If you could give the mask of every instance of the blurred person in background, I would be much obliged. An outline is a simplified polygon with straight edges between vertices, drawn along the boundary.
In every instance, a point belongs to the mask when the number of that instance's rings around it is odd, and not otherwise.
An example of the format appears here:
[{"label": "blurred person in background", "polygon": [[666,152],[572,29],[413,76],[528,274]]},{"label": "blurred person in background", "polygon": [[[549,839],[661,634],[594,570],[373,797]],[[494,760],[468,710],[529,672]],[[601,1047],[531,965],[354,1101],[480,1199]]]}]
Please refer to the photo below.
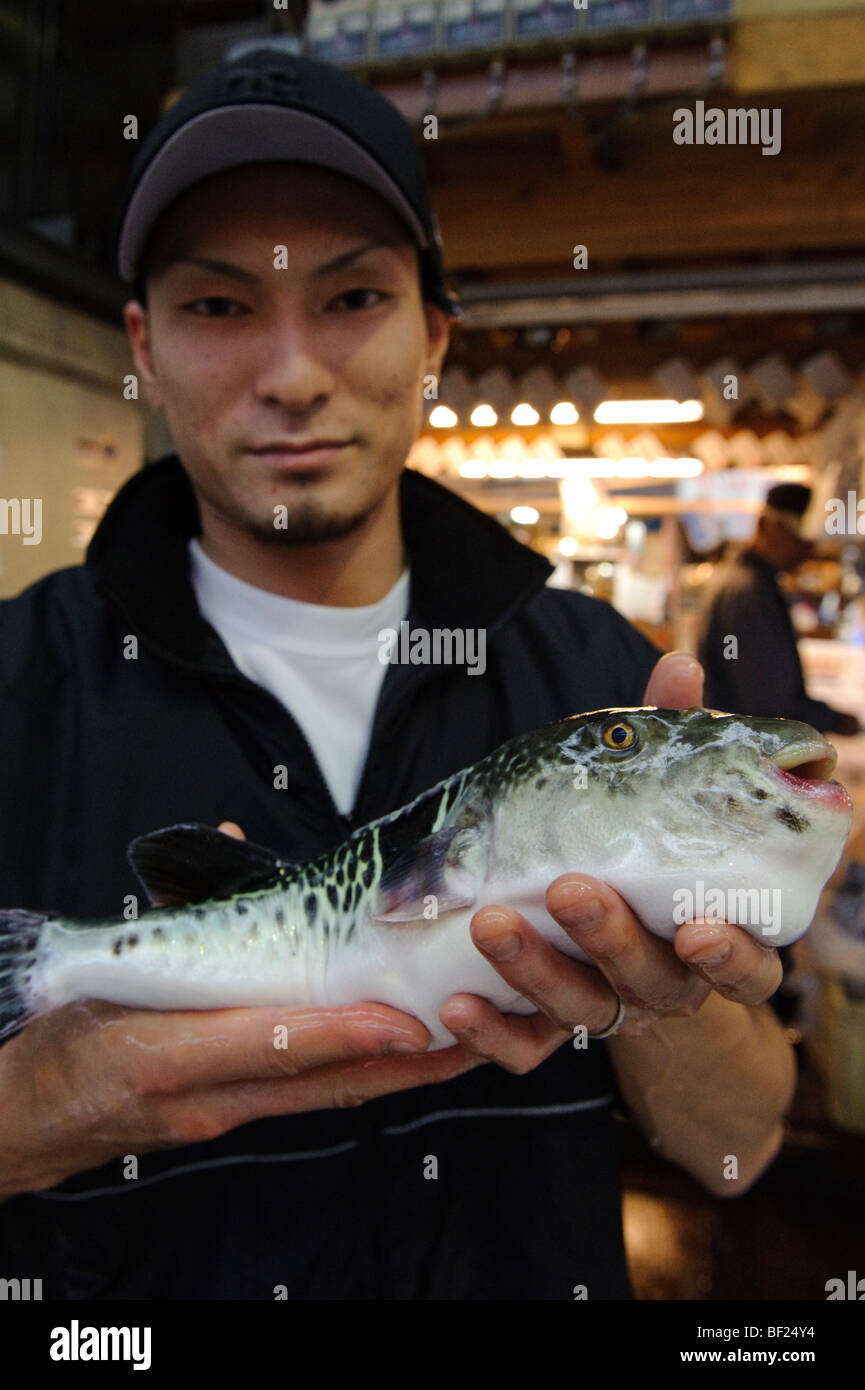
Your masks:
[{"label": "blurred person in background", "polygon": [[799,483],[780,483],[769,490],[751,543],[730,562],[721,566],[710,589],[701,618],[697,652],[706,674],[705,705],[726,712],[802,719],[824,733],[856,734],[861,726],[853,714],[841,712],[807,694],[792,620],[777,575],[798,569],[813,553],[813,543],[802,535],[802,520],[811,499],[811,489]]}]

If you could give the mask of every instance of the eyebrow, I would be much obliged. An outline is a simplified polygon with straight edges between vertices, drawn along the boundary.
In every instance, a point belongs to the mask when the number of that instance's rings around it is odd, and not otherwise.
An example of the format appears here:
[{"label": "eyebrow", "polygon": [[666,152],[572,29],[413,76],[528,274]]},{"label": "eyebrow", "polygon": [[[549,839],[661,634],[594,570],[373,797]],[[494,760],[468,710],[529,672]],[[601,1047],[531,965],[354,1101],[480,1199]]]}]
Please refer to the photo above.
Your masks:
[{"label": "eyebrow", "polygon": [[[260,283],[260,276],[234,263],[220,259],[183,254],[171,258],[170,264],[189,264],[229,278],[240,280],[247,283]],[[311,279],[320,279],[341,269],[374,250],[391,247],[397,244],[395,239],[379,239],[375,241],[363,243],[316,268],[310,274]]]}]

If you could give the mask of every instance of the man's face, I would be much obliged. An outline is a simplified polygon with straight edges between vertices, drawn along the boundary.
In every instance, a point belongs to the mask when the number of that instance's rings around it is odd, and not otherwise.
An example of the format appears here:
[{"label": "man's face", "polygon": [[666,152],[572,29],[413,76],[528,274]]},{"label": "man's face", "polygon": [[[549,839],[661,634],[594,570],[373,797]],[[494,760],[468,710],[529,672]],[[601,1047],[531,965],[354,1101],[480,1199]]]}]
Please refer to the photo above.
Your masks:
[{"label": "man's face", "polygon": [[[274,543],[314,542],[348,534],[380,505],[394,486],[422,423],[424,375],[439,375],[449,336],[448,315],[422,300],[416,250],[407,228],[383,201],[360,184],[331,171],[295,162],[246,166],[214,175],[183,194],[159,221],[148,252],[148,310],[132,300],[123,311],[136,359],[152,405],[163,408],[180,458],[202,502],[231,525]],[[343,446],[302,460],[262,447],[334,440]],[[288,529],[274,527],[274,508],[285,505]],[[371,243],[382,243],[364,254],[348,256]],[[222,265],[189,264],[190,256]]]},{"label": "man's face", "polygon": [[770,562],[779,572],[792,572],[801,566],[813,554],[813,543],[797,535],[781,522],[773,518],[763,518],[767,540],[767,546]]}]

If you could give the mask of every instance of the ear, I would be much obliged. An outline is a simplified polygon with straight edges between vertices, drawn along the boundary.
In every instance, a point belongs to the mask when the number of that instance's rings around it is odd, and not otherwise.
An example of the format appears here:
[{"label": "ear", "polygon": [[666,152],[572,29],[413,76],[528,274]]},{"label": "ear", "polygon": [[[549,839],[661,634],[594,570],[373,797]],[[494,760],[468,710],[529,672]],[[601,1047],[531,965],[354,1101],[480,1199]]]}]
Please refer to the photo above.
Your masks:
[{"label": "ear", "polygon": [[451,327],[454,320],[436,305],[428,301],[424,301],[424,308],[427,326],[428,348],[426,374],[440,377],[443,360],[449,347]]},{"label": "ear", "polygon": [[148,312],[136,299],[127,302],[123,310],[123,316],[130,342],[136,368],[144,383],[148,400],[153,408],[158,409],[163,405],[162,392],[154,369],[150,341]]}]

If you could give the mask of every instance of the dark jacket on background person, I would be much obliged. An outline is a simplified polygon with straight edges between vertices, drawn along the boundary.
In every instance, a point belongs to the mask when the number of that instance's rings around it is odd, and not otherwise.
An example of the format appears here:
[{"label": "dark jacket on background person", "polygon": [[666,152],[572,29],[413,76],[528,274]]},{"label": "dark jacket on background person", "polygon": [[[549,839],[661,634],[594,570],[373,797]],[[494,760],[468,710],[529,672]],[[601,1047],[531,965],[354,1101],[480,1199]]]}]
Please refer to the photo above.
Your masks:
[{"label": "dark jacket on background person", "polygon": [[702,614],[697,655],[705,671],[704,705],[719,711],[804,720],[823,733],[837,729],[842,715],[825,703],[807,695],[790,612],[771,565],[748,548],[719,570]]},{"label": "dark jacket on background person", "polygon": [[[296,861],[315,855],[521,732],[582,710],[639,703],[658,652],[605,603],[545,587],[550,564],[446,489],[411,470],[401,476],[401,512],[411,571],[410,620],[413,627],[487,629],[487,668],[482,676],[457,666],[387,666],[358,797],[350,818],[339,814],[300,727],[276,698],[237,670],[217,634],[199,613],[187,571],[187,541],[199,528],[196,499],[176,456],[170,454],[133,476],[113,500],[90,545],[85,565],[52,573],[0,607],[0,906],[83,915],[119,915],[125,894],[144,896],[124,854],[131,838],[172,822],[236,820],[250,839]],[[263,1119],[198,1145],[139,1155],[138,1177],[127,1179],[122,1157],[47,1190],[0,1203],[0,1275],[42,1278],[45,1299],[271,1299],[283,1284],[290,1299],[572,1299],[575,1285],[586,1285],[589,1299],[630,1299],[623,1247],[614,1102],[623,1110],[603,1041],[578,1050],[566,1044],[532,1072],[518,1077],[490,1063],[452,1081],[378,1098],[355,1108]],[[288,767],[288,787],[274,789],[275,766]],[[423,1177],[428,1155],[438,1158],[438,1178]],[[127,659],[130,635],[139,638],[137,659]]]}]

